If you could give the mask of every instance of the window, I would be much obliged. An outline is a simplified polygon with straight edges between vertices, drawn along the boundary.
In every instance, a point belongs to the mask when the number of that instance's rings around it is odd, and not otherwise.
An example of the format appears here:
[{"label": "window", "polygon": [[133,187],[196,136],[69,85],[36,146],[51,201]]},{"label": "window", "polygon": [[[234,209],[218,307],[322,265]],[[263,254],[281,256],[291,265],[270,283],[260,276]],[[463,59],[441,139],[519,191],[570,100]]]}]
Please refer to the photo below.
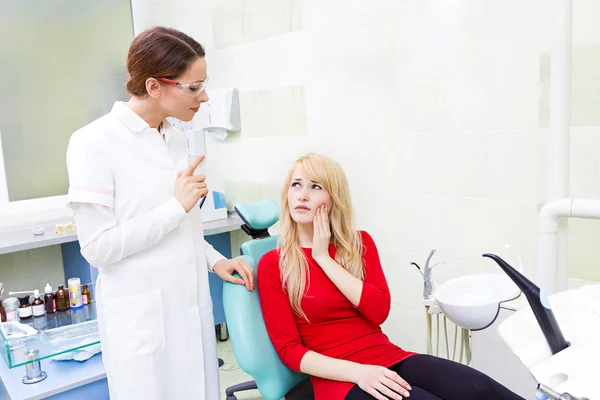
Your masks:
[{"label": "window", "polygon": [[125,87],[127,74],[125,65],[128,47],[134,36],[130,0],[105,0],[94,2],[75,0],[66,0],[58,2],[3,2],[0,11],[0,86],[0,209],[3,214],[65,206],[68,181],[65,159],[68,141],[74,131],[110,111],[115,100],[126,100],[128,96]]}]

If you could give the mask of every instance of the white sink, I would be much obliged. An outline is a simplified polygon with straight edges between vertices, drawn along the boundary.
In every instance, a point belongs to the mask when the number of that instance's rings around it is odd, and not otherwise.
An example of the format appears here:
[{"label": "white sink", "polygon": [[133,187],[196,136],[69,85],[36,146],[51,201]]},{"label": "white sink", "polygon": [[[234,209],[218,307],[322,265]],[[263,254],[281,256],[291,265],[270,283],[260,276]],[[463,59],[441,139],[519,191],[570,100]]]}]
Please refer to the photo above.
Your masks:
[{"label": "white sink", "polygon": [[518,298],[520,290],[506,274],[486,273],[463,276],[449,281],[439,286],[435,293],[435,299],[443,313],[453,322],[462,327],[472,330],[484,329],[493,323],[499,312],[500,303]]}]

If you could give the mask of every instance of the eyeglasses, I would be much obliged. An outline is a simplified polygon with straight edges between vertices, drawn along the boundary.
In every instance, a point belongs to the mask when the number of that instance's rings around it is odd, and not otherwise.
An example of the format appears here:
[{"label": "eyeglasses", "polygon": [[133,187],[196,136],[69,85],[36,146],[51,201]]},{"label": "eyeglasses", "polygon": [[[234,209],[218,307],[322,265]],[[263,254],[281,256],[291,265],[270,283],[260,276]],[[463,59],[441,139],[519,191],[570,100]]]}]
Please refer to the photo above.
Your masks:
[{"label": "eyeglasses", "polygon": [[205,81],[192,84],[188,84],[166,78],[162,77],[155,78],[166,83],[172,84],[180,87],[183,94],[190,97],[197,97],[201,95],[205,91],[206,87],[207,79]]}]

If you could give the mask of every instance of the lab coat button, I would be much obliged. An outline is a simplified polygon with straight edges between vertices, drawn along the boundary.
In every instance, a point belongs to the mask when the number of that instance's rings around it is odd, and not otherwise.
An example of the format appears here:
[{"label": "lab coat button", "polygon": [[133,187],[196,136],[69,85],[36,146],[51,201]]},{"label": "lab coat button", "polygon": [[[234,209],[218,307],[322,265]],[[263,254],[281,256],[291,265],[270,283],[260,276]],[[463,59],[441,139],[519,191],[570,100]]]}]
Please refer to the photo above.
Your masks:
[{"label": "lab coat button", "polygon": [[195,261],[194,256],[193,254],[189,256],[188,259],[188,263],[194,263]]}]

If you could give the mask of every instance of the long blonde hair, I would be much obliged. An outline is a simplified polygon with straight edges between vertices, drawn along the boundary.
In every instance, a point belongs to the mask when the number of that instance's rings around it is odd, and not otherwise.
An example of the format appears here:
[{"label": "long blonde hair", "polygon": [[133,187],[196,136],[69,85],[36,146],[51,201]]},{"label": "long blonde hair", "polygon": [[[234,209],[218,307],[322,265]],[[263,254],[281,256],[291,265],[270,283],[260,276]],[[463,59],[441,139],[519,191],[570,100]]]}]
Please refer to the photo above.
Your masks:
[{"label": "long blonde hair", "polygon": [[330,158],[313,153],[309,153],[297,160],[289,171],[281,195],[280,228],[279,242],[280,256],[279,263],[283,288],[287,291],[292,309],[300,316],[307,319],[301,307],[301,302],[307,290],[308,274],[308,262],[298,242],[298,231],[296,222],[291,217],[288,200],[288,191],[291,185],[293,172],[298,165],[302,168],[306,178],[318,183],[331,195],[332,205],[329,217],[331,236],[331,241],[336,247],[336,262],[358,279],[364,280],[364,268],[362,258],[363,249],[360,234],[354,229],[354,220],[347,178],[340,165]]}]

